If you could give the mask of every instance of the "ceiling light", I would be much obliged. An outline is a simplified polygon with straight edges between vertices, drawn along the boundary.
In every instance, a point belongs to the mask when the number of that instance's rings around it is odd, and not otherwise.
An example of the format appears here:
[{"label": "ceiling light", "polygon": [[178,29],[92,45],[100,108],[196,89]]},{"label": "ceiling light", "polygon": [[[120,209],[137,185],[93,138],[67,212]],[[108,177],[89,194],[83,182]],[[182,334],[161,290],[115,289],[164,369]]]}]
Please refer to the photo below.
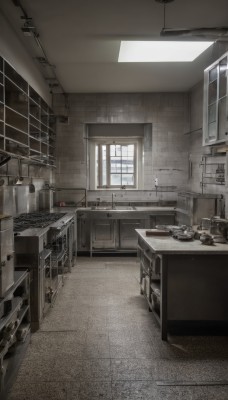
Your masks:
[{"label": "ceiling light", "polygon": [[196,41],[121,41],[118,62],[190,62],[192,61],[213,44],[213,42],[203,41],[202,42]]}]

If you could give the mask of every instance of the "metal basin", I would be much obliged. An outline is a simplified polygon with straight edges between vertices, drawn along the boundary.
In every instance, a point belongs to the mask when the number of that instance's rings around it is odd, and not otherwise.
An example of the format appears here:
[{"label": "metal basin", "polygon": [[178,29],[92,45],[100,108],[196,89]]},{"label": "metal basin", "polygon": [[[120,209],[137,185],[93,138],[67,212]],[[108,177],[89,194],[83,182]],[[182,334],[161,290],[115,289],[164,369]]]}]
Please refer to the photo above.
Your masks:
[{"label": "metal basin", "polygon": [[135,210],[135,207],[131,206],[115,206],[114,209],[117,210],[121,211],[130,210]]},{"label": "metal basin", "polygon": [[90,208],[92,209],[90,210],[105,210],[103,211],[108,210],[112,210],[112,207],[110,206],[94,206]]}]

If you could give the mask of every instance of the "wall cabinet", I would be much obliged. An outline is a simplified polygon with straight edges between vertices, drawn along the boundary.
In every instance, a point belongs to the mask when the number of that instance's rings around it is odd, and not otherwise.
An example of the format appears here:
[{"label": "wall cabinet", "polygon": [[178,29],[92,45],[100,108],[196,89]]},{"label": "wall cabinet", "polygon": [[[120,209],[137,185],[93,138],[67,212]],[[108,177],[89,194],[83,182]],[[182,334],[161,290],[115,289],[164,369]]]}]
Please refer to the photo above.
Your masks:
[{"label": "wall cabinet", "polygon": [[227,87],[228,81],[227,77],[228,63],[228,52],[206,69],[204,73],[204,108],[203,131],[203,145],[210,145],[225,142],[228,138],[228,91]]},{"label": "wall cabinet", "polygon": [[38,94],[16,71],[7,61],[0,57],[0,149],[14,155],[27,158],[46,165],[54,165],[55,120],[54,114],[50,108]]}]

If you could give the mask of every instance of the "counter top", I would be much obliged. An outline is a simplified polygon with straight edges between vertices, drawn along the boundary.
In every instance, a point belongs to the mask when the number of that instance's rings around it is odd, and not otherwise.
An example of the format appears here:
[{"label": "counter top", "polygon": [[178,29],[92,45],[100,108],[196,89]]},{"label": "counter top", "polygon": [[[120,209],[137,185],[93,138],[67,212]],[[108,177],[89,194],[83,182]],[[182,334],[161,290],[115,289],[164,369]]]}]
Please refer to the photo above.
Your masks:
[{"label": "counter top", "polygon": [[32,227],[24,230],[20,232],[16,232],[14,235],[15,237],[26,236],[33,236],[40,237],[47,233],[49,230],[49,229],[53,227],[54,228],[60,224],[62,223],[66,224],[73,218],[75,214],[72,212],[65,212],[62,210],[63,215],[60,219],[55,222],[50,223],[50,224],[44,227]]},{"label": "counter top", "polygon": [[172,237],[157,237],[146,236],[146,229],[137,229],[136,232],[155,253],[164,254],[184,254],[189,253],[196,254],[211,254],[215,253],[224,254],[228,254],[228,243],[224,244],[216,243],[212,246],[204,245],[198,240],[187,241],[183,241],[177,240]]},{"label": "counter top", "polygon": [[170,212],[175,212],[177,208],[173,207],[161,207],[151,206],[153,207],[147,206],[132,206],[130,209],[129,206],[123,207],[125,206],[121,206],[121,208],[114,208],[108,207],[106,208],[101,206],[101,208],[94,209],[93,207],[89,207],[79,208],[76,210],[79,211],[100,212],[115,212],[113,213],[122,212],[138,212],[136,211],[144,212],[159,213],[159,212],[163,213]]}]

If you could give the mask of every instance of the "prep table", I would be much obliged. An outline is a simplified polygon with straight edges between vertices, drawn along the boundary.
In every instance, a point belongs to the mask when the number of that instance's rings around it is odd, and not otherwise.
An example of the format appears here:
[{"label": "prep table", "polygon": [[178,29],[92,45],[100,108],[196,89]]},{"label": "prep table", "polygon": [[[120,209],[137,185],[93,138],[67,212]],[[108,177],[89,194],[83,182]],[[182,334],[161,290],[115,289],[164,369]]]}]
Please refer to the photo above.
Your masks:
[{"label": "prep table", "polygon": [[180,332],[181,330],[190,334],[197,332],[210,332],[217,333],[228,329],[228,292],[227,288],[228,280],[228,244],[219,244],[217,243],[212,246],[203,245],[199,240],[187,241],[178,241],[171,237],[147,237],[144,229],[137,229],[138,239],[138,255],[140,259],[140,278],[141,292],[146,298],[149,304],[149,308],[160,323],[161,329],[161,338],[166,341],[168,332]]}]

